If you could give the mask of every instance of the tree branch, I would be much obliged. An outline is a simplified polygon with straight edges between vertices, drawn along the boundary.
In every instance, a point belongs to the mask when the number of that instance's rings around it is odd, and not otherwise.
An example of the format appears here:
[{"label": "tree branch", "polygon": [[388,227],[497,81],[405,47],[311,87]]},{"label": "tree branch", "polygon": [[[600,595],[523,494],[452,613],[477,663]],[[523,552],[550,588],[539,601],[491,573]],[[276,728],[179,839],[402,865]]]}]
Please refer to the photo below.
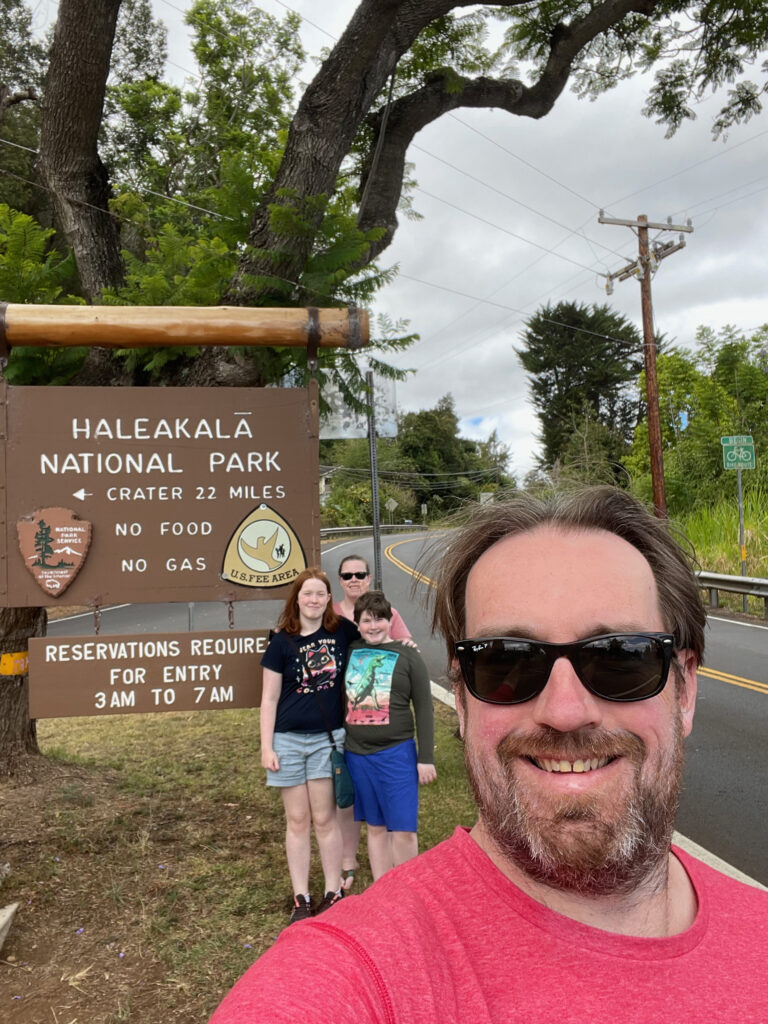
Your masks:
[{"label": "tree branch", "polygon": [[[284,155],[273,187],[254,214],[247,251],[224,301],[230,304],[250,304],[286,298],[286,281],[298,281],[310,253],[330,195],[334,192],[339,170],[363,121],[402,56],[427,24],[455,9],[472,6],[469,0],[362,0],[336,46],[306,90],[292,123]],[[488,79],[467,80],[453,72],[453,83],[459,85],[459,96],[434,81],[399,101],[400,133],[390,143],[389,134],[396,131],[390,116],[385,143],[388,153],[380,159],[374,194],[380,184],[389,191],[387,197],[375,197],[363,212],[361,226],[385,226],[387,237],[375,246],[378,253],[389,244],[397,226],[395,211],[400,192],[405,152],[416,130],[457,106],[498,106],[522,116],[541,117],[549,111],[566,85],[574,60],[593,39],[617,24],[629,13],[651,13],[661,0],[607,0],[569,25],[558,24],[552,31],[549,56],[537,82],[531,87]],[[273,215],[278,205],[292,214],[293,231],[279,226]],[[387,165],[392,158],[400,169],[400,189]],[[492,5],[507,8],[522,6],[523,0]],[[284,216],[281,225],[292,219]]]},{"label": "tree branch", "polygon": [[[530,87],[515,79],[498,80],[484,77],[469,79],[448,69],[432,75],[423,88],[398,100],[389,107],[386,131],[372,182],[367,181],[372,168],[370,155],[363,169],[361,191],[368,188],[368,198],[365,209],[361,210],[358,225],[363,231],[382,226],[386,233],[371,245],[366,262],[373,260],[391,243],[398,225],[396,213],[402,190],[407,150],[416,133],[444,114],[461,107],[498,108],[513,114],[538,119],[549,113],[568,82],[574,60],[593,39],[632,12],[650,13],[658,0],[609,0],[570,26],[559,24],[553,29],[549,56],[538,80]],[[379,110],[367,119],[374,130],[373,153],[384,116],[384,110]]]},{"label": "tree branch", "polygon": [[32,86],[12,93],[8,87],[4,85],[0,87],[0,121],[6,110],[12,106],[21,102],[28,101],[37,101],[39,98],[36,89]]},{"label": "tree branch", "polygon": [[[456,3],[449,0],[362,0],[340,39],[304,93],[290,128],[286,149],[274,184],[255,212],[249,237],[249,250],[242,259],[235,278],[224,300],[229,304],[257,304],[267,296],[281,295],[284,302],[286,288],[278,283],[299,279],[325,208],[318,197],[329,197],[335,189],[339,170],[361,124],[403,54],[426,24],[458,7],[472,6],[469,0]],[[275,205],[289,206],[307,229],[299,233],[281,233],[273,228],[272,210]],[[255,283],[248,278],[274,276],[272,282]],[[515,6],[524,0],[516,0],[503,6]]]},{"label": "tree branch", "polygon": [[[461,107],[500,108],[516,114],[526,89],[518,80],[497,80],[484,77],[468,79],[446,69],[444,73],[434,73],[423,88],[396,101],[390,107],[385,137],[370,186],[365,207],[360,213],[358,227],[364,231],[383,226],[386,233],[371,245],[365,263],[375,259],[391,242],[398,225],[396,213],[402,190],[407,150],[415,135],[424,127],[444,114]],[[379,111],[369,119],[377,135],[384,111]],[[361,190],[366,188],[371,167],[369,154],[368,166],[364,167],[361,179]]]}]

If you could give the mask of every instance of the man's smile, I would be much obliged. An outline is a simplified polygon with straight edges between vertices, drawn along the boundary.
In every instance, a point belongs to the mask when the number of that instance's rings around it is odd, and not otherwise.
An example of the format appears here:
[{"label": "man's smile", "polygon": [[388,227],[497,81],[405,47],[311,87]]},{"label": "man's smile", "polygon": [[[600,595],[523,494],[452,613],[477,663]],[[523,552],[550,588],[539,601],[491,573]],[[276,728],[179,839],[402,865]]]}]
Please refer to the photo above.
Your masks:
[{"label": "man's smile", "polygon": [[572,761],[561,759],[531,757],[527,759],[537,767],[547,772],[578,773],[587,772],[601,768],[614,759],[607,757],[601,758],[585,758]]}]

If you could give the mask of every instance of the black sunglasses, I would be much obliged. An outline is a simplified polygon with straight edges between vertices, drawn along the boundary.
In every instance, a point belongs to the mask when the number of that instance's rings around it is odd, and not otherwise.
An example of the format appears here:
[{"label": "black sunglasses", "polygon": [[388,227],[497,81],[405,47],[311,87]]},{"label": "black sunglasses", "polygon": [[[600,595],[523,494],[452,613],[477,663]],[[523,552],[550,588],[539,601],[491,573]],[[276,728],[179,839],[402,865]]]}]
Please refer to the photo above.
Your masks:
[{"label": "black sunglasses", "polygon": [[674,637],[668,633],[653,633],[606,634],[566,644],[557,644],[513,637],[471,638],[458,641],[454,647],[464,681],[473,696],[486,703],[508,705],[526,702],[538,696],[547,684],[555,661],[562,657],[568,658],[578,678],[590,693],[607,701],[630,702],[648,699],[660,693],[666,684],[674,648]]},{"label": "black sunglasses", "polygon": [[348,581],[354,578],[361,580],[365,579],[370,575],[369,571],[358,571],[354,572],[340,572],[339,575],[341,580]]}]

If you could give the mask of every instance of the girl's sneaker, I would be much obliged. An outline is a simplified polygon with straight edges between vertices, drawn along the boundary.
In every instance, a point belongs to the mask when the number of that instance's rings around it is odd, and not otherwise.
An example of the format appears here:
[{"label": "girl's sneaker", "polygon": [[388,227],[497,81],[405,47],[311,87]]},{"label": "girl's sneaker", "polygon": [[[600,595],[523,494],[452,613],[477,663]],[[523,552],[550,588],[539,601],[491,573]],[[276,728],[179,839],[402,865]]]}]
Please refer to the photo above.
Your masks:
[{"label": "girl's sneaker", "polygon": [[297,921],[311,917],[313,913],[311,906],[311,899],[307,899],[305,895],[299,893],[294,896],[294,906],[291,913],[289,924],[293,924]]},{"label": "girl's sneaker", "polygon": [[341,889],[335,892],[331,891],[327,892],[315,912],[316,915],[323,912],[341,900],[343,895]]}]

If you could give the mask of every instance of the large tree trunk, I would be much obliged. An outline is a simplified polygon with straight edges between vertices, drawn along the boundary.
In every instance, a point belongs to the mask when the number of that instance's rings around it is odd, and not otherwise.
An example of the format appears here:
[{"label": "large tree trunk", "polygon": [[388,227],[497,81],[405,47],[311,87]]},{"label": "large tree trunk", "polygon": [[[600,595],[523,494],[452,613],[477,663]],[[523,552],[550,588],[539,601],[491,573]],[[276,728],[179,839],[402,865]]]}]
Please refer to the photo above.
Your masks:
[{"label": "large tree trunk", "polygon": [[94,301],[104,286],[118,286],[124,282],[124,272],[119,241],[119,226],[108,210],[110,189],[106,171],[99,157],[97,144],[115,29],[120,0],[60,0],[43,99],[38,171],[41,182],[51,192],[55,218],[75,256],[83,293],[88,301]]},{"label": "large tree trunk", "polygon": [[[28,675],[0,675],[0,777],[14,774],[25,760],[40,753],[37,742],[36,723],[29,717],[28,684]],[[46,613],[43,608],[0,608],[0,655],[28,651],[28,637],[45,635]]]}]

